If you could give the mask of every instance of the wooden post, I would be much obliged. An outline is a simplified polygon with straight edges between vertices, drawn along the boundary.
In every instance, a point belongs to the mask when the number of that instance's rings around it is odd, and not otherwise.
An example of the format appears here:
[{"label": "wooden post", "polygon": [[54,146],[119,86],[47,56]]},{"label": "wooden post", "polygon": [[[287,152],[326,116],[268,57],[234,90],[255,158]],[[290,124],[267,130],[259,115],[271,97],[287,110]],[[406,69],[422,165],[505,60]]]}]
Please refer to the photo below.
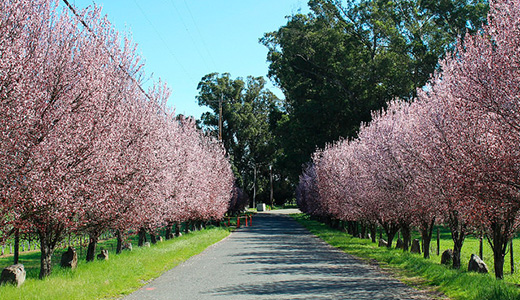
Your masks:
[{"label": "wooden post", "polygon": [[441,229],[437,228],[437,255],[440,255],[440,230]]},{"label": "wooden post", "polygon": [[17,264],[19,263],[19,259],[20,237],[20,233],[18,228],[15,232],[14,243],[14,253],[13,264]]},{"label": "wooden post", "polygon": [[482,260],[483,258],[483,237],[481,233],[479,240],[479,256]]}]

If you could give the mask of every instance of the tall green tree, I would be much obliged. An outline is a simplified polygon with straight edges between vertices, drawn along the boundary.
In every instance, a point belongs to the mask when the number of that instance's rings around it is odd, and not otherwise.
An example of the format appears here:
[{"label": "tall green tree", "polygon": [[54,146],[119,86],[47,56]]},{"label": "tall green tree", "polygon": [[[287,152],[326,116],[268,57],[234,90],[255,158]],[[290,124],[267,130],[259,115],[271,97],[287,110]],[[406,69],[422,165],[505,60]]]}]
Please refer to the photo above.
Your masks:
[{"label": "tall green tree", "polygon": [[456,43],[458,36],[468,31],[475,31],[484,23],[488,5],[486,0],[403,0],[399,1],[377,0],[346,1],[334,0],[312,0],[307,3],[312,11],[308,14],[297,14],[288,18],[288,22],[277,31],[266,33],[260,42],[268,48],[269,76],[284,92],[285,98],[283,103],[284,115],[280,117],[275,133],[283,150],[279,164],[289,175],[292,181],[296,182],[303,163],[307,162],[317,147],[321,148],[340,137],[354,138],[361,123],[371,121],[371,111],[383,108],[389,100],[396,98],[413,99],[416,89],[423,86],[437,67],[439,58]]},{"label": "tall green tree", "polygon": [[[229,73],[212,73],[203,77],[198,85],[199,94],[197,97],[199,105],[207,106],[212,110],[202,115],[199,124],[212,134],[218,137],[219,127],[219,119],[220,103],[222,107],[222,141],[232,163],[238,185],[252,197],[256,191],[257,201],[268,203],[270,199],[270,175],[269,166],[273,166],[280,152],[272,133],[272,128],[277,124],[277,120],[281,115],[279,108],[279,99],[265,87],[266,82],[263,77],[232,78]],[[277,175],[276,168],[274,172]]]}]

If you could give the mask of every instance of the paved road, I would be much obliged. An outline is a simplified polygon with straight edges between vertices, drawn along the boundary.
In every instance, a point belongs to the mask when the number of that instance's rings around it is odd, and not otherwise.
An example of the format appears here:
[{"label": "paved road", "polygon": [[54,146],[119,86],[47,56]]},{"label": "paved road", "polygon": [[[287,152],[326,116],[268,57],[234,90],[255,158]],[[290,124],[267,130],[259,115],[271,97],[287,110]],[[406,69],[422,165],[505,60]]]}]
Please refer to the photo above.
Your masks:
[{"label": "paved road", "polygon": [[285,299],[418,299],[429,299],[428,297],[381,273],[371,266],[367,265],[353,257],[335,249],[312,235],[308,231],[282,212],[258,213],[253,220],[253,227],[243,227],[233,233],[227,238],[209,248],[201,254],[176,267],[124,299]]}]

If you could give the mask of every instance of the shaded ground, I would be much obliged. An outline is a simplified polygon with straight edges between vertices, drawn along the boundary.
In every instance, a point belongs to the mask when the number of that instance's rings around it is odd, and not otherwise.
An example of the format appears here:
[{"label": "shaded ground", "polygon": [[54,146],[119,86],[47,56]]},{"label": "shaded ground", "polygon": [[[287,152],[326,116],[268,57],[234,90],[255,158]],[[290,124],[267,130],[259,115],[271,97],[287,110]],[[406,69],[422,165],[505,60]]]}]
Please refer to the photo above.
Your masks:
[{"label": "shaded ground", "polygon": [[311,234],[288,216],[284,215],[290,210],[284,210],[257,214],[253,220],[253,227],[242,227],[227,238],[161,276],[124,299],[313,299],[429,299],[427,296],[380,272],[374,268],[351,256],[335,249]]}]

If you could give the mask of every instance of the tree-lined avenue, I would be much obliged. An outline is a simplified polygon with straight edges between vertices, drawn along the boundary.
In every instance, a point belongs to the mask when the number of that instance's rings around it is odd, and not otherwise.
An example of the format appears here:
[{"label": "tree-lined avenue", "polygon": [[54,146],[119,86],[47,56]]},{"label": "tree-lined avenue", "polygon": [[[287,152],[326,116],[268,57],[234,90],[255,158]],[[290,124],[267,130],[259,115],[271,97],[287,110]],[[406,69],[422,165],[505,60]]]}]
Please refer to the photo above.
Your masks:
[{"label": "tree-lined avenue", "polygon": [[129,300],[136,299],[428,299],[430,298],[394,279],[389,278],[374,267],[363,262],[330,246],[310,233],[291,218],[284,214],[292,210],[279,210],[255,215],[252,227],[244,227],[234,232],[226,239],[164,274],[125,299]]}]

